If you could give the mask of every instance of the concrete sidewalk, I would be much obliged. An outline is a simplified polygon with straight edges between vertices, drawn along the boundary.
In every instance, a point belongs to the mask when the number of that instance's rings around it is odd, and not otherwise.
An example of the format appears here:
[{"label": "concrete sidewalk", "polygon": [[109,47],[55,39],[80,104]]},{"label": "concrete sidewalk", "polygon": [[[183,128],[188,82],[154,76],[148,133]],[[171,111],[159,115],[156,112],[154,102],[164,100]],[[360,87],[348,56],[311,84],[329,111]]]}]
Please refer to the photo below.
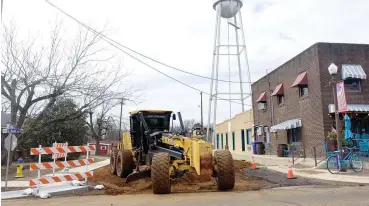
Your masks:
[{"label": "concrete sidewalk", "polygon": [[[357,173],[351,170],[352,169],[347,169],[347,172],[345,172],[337,174],[332,174],[326,169],[292,169],[294,174],[294,176],[298,176],[307,178],[311,178],[324,180],[333,181],[343,182],[356,183],[369,184],[369,172],[364,170],[361,172]],[[286,166],[268,166],[267,169],[268,169],[288,174],[288,167]]]},{"label": "concrete sidewalk", "polygon": [[[302,158],[297,160],[292,168],[295,176],[325,180],[332,181],[369,184],[369,170],[367,169],[368,163],[366,163],[364,168],[362,172],[357,173],[351,170],[352,169],[347,169],[347,172],[336,174],[332,174],[324,167],[325,163],[324,161],[318,165],[319,166],[315,168],[314,159],[310,158]],[[261,164],[268,169],[276,171],[283,173],[288,173],[288,162],[292,158],[284,157],[278,157],[274,155],[254,155],[255,162]],[[241,160],[252,161],[252,154],[244,152],[232,152],[233,159]]]}]

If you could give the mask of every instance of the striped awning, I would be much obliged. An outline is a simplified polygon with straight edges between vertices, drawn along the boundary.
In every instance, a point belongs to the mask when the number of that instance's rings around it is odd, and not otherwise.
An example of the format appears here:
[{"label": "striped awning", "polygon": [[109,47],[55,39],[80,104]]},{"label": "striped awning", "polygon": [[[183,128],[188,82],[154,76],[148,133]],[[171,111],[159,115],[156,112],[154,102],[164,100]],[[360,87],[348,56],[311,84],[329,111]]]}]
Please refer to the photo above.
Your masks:
[{"label": "striped awning", "polygon": [[276,132],[278,130],[284,130],[291,129],[299,127],[303,126],[302,125],[301,119],[291,119],[293,120],[288,120],[284,122],[278,124],[271,127],[270,131],[272,132]]},{"label": "striped awning", "polygon": [[[348,104],[347,107],[347,112],[369,112],[369,105],[361,104]],[[328,108],[329,113],[334,113],[335,111],[335,106],[334,104],[330,104],[329,103]]]},{"label": "striped awning", "polygon": [[344,80],[348,78],[365,79],[367,78],[367,76],[361,65],[347,64],[343,64],[342,67],[342,71],[341,76],[342,74],[342,79]]}]

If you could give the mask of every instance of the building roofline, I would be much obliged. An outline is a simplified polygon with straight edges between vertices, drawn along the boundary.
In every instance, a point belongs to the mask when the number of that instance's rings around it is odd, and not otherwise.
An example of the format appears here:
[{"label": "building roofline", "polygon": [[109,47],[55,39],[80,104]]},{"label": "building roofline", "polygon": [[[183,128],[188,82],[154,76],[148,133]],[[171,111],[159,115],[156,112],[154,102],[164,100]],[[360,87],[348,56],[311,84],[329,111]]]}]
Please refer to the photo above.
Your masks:
[{"label": "building roofline", "polygon": [[224,123],[232,120],[241,115],[245,113],[252,112],[253,112],[253,109],[251,108],[243,112],[239,113],[235,115],[231,118],[223,121],[215,125],[216,126],[220,125]]},{"label": "building roofline", "polygon": [[369,44],[359,43],[346,43],[328,42],[317,42],[305,49],[301,52],[291,58],[285,62],[274,69],[270,72],[260,78],[250,85],[252,85],[252,86],[257,83],[263,79],[268,77],[268,75],[270,75],[277,71],[284,66],[292,61],[299,56],[312,49],[313,48],[319,48],[320,45],[350,45],[365,46],[369,46]]}]

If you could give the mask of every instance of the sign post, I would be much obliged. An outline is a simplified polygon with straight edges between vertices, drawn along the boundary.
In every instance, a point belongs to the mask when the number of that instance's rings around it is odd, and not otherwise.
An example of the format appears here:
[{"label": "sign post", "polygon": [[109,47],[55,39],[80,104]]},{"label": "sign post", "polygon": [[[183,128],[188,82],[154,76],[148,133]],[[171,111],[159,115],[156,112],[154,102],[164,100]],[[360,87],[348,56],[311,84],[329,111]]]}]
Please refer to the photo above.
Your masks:
[{"label": "sign post", "polygon": [[8,129],[8,132],[9,134],[5,140],[4,145],[8,152],[7,162],[6,171],[5,192],[6,191],[7,191],[8,176],[9,170],[10,161],[11,151],[13,151],[15,148],[17,144],[17,140],[16,136],[12,133],[18,133],[19,131],[19,129],[17,128],[13,128],[11,125]]}]

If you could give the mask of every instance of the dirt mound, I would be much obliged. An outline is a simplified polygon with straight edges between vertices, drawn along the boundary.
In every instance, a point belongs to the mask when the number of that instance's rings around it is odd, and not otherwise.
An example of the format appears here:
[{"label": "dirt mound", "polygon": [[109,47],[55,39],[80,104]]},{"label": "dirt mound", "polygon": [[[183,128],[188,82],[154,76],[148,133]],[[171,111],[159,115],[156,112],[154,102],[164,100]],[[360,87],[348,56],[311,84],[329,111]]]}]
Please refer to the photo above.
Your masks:
[{"label": "dirt mound", "polygon": [[[124,194],[143,193],[152,193],[151,188],[152,186],[150,178],[140,179],[126,184],[124,178],[121,178],[115,175],[110,174],[108,166],[102,168],[96,169],[92,178],[89,178],[89,181],[94,184],[103,184],[105,187],[105,194],[114,195]],[[199,176],[195,173],[186,173],[183,177],[174,179],[172,181],[172,193],[199,192],[203,192],[218,191],[215,178],[211,177],[211,174],[203,174]],[[234,164],[236,175],[236,182],[234,190],[239,191],[243,191],[250,190],[259,189],[268,184],[268,182],[258,179],[251,178],[244,175],[244,169],[251,166],[250,162],[234,160]]]},{"label": "dirt mound", "polygon": [[234,166],[236,173],[239,172],[243,172],[245,168],[247,168],[251,167],[251,163],[243,160],[234,160]]}]

